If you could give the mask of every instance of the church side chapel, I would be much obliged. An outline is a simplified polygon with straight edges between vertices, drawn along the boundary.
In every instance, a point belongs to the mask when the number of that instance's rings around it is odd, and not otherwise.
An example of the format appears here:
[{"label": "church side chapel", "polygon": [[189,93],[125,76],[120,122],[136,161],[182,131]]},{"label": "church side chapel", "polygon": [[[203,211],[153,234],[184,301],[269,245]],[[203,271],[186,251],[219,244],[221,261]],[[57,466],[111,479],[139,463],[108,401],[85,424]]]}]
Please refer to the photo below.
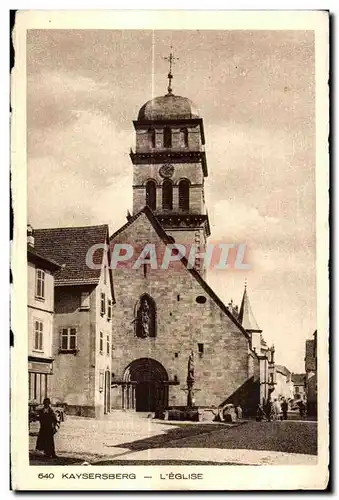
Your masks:
[{"label": "church side chapel", "polygon": [[[168,268],[146,264],[140,266],[124,265],[113,270],[116,304],[112,321],[113,336],[111,402],[112,408],[143,412],[182,408],[193,406],[200,409],[215,407],[228,403],[241,404],[245,414],[253,414],[257,405],[269,396],[274,387],[274,350],[267,347],[250,307],[246,287],[240,311],[223,303],[205,281],[206,269],[198,254],[191,270],[184,257]],[[172,52],[169,57],[170,67],[167,94],[148,101],[140,109],[137,119],[133,122],[136,139],[135,151],[130,152],[133,169],[133,213],[128,215],[126,224],[110,237],[111,249],[117,244],[130,244],[135,248],[143,248],[148,244],[155,245],[156,251],[163,256],[167,246],[176,243],[187,246],[196,245],[200,252],[204,253],[210,230],[204,195],[204,184],[208,175],[207,162],[204,148],[205,140],[203,120],[198,111],[188,98],[175,95],[172,88],[172,64],[174,60]]]}]

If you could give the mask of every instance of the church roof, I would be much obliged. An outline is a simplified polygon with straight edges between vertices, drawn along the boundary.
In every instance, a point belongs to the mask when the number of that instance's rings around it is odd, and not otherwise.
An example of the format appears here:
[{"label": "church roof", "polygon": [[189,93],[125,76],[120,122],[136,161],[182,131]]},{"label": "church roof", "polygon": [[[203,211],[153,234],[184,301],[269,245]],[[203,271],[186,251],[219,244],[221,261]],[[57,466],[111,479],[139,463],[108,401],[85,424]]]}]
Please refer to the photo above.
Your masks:
[{"label": "church roof", "polygon": [[[55,274],[55,286],[69,285],[98,284],[101,273],[101,269],[92,269],[87,265],[86,256],[89,249],[96,244],[103,244],[108,242],[108,225],[100,225],[96,226],[74,227],[59,228],[41,229],[34,229],[34,246],[35,250],[60,263],[62,266]],[[102,264],[103,256],[103,249],[98,249],[93,256],[93,262],[98,265]]]},{"label": "church roof", "polygon": [[249,300],[246,285],[245,288],[241,304],[238,320],[245,330],[250,331],[255,331],[260,332],[262,331],[258,325],[254,316]]},{"label": "church roof", "polygon": [[[239,322],[231,313],[222,301],[210,287],[195,268],[191,268],[188,266],[188,262],[186,258],[182,257],[181,261],[187,270],[199,283],[205,291],[240,330],[247,339],[250,339],[249,335]],[[110,242],[121,233],[143,214],[146,215],[161,240],[166,244],[173,244],[173,239],[169,237],[155,216],[150,208],[146,205],[143,209],[134,215],[128,218],[128,222],[114,233],[110,238]]]},{"label": "church roof", "polygon": [[174,95],[172,93],[168,93],[167,95],[154,98],[145,103],[141,108],[138,115],[138,121],[149,120],[175,120],[199,118],[199,114],[194,104],[188,98]]}]

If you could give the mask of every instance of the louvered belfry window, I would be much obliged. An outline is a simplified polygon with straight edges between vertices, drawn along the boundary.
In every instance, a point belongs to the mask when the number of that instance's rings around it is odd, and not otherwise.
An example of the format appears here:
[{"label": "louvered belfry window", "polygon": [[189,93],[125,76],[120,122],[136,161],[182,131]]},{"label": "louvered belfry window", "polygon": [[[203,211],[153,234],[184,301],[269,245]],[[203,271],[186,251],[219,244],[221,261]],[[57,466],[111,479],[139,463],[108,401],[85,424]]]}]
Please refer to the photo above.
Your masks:
[{"label": "louvered belfry window", "polygon": [[156,185],[154,181],[150,180],[149,180],[146,185],[146,204],[153,210],[157,209],[156,208]]},{"label": "louvered belfry window", "polygon": [[171,130],[169,127],[165,127],[164,130],[164,148],[171,148],[172,146],[172,137]]},{"label": "louvered belfry window", "polygon": [[188,211],[189,209],[189,181],[187,180],[181,180],[179,184],[179,209],[184,211]]},{"label": "louvered belfry window", "polygon": [[166,179],[163,183],[162,188],[162,205],[163,209],[172,210],[173,206],[173,188],[172,183],[170,180]]}]

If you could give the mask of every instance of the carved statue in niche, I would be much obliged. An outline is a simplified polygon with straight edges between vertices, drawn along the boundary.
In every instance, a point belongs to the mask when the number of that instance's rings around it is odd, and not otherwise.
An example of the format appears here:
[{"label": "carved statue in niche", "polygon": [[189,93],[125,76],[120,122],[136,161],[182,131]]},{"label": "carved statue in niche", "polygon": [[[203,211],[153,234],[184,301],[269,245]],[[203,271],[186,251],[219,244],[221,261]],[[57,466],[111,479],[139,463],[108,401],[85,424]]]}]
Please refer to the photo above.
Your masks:
[{"label": "carved statue in niche", "polygon": [[155,337],[155,307],[152,299],[144,295],[140,300],[140,304],[137,312],[137,316],[136,335],[142,338],[151,337]]},{"label": "carved statue in niche", "polygon": [[188,379],[193,381],[194,379],[194,355],[193,351],[192,351],[189,356],[188,361]]},{"label": "carved statue in niche", "polygon": [[143,337],[147,337],[149,336],[150,328],[150,313],[149,315],[150,309],[148,303],[146,299],[142,299],[141,312],[141,325],[143,336]]}]

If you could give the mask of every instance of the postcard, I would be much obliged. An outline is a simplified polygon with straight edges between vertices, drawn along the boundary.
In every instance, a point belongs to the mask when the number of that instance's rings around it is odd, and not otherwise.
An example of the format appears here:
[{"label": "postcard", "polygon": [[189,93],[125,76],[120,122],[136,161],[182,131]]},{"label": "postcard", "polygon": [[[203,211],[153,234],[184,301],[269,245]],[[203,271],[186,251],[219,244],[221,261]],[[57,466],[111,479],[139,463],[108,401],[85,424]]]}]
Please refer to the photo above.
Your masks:
[{"label": "postcard", "polygon": [[11,423],[12,487],[16,490],[161,490],[326,490],[329,478],[329,359],[328,350],[329,168],[328,145],[329,121],[329,15],[323,11],[39,11],[17,11],[13,37],[15,63],[11,76],[12,100],[11,141],[12,196],[14,213],[12,319],[14,345],[11,349]]}]

